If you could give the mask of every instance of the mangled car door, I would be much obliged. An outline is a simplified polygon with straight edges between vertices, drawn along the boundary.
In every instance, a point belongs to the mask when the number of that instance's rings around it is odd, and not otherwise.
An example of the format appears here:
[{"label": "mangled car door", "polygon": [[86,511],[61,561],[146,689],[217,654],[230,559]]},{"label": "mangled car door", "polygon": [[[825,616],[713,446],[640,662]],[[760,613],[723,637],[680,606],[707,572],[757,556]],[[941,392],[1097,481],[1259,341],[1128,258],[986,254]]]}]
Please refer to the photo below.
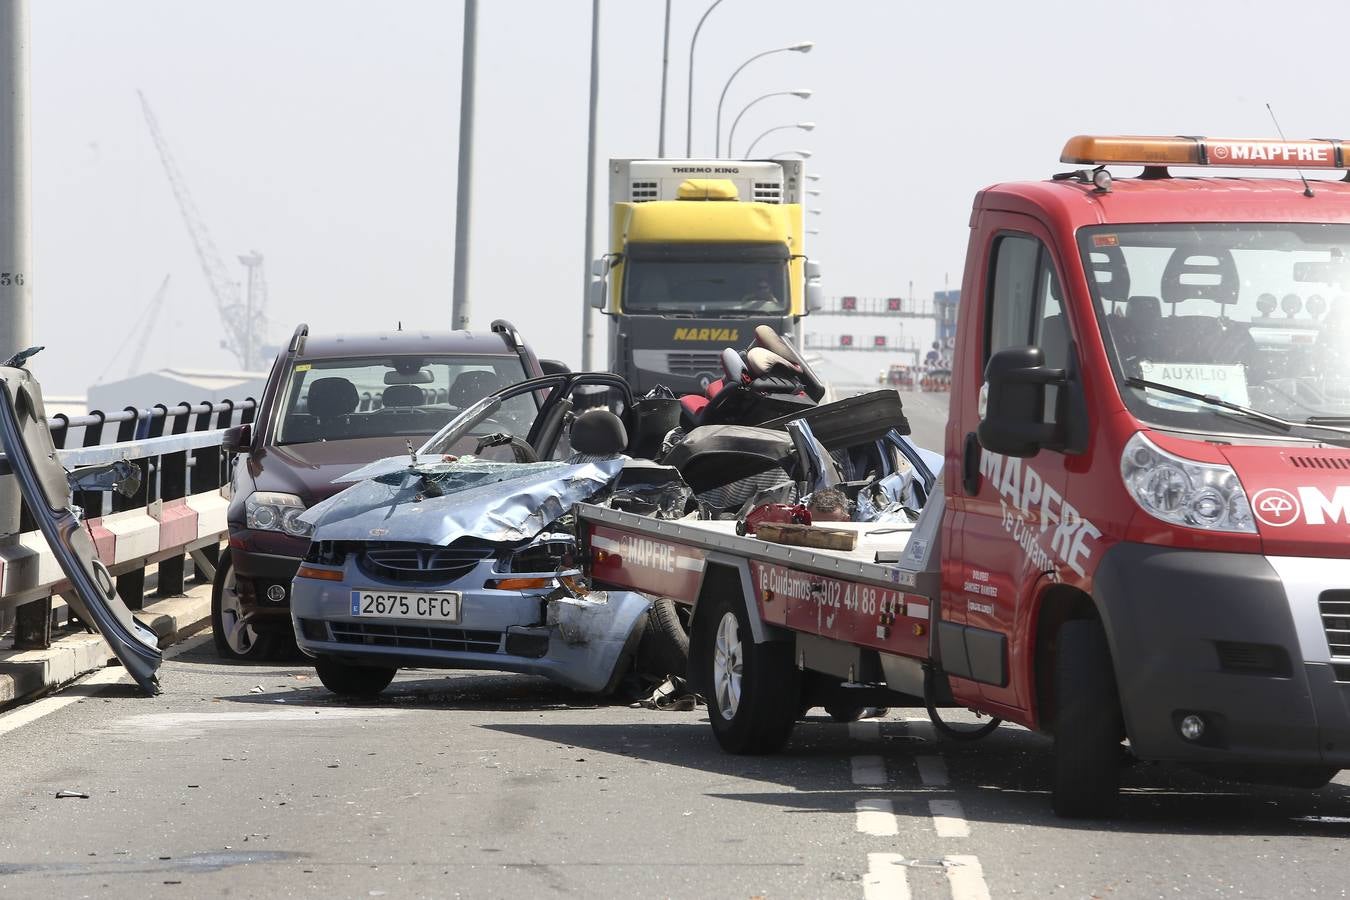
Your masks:
[{"label": "mangled car door", "polygon": [[156,672],[162,660],[155,633],[135,619],[116,593],[113,578],[98,559],[94,542],[72,509],[67,473],[57,459],[46,418],[39,385],[26,370],[0,366],[0,437],[10,468],[31,511],[74,591],[68,599],[79,618],[97,629],[138,684],[149,694],[159,693]]}]

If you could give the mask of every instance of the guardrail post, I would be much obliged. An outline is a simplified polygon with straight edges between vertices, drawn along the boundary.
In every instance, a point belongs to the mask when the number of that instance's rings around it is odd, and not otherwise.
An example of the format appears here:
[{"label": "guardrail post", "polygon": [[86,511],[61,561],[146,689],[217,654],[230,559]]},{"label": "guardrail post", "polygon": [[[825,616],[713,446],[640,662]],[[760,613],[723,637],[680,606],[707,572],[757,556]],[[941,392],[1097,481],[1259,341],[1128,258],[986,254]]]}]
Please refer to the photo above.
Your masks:
[{"label": "guardrail post", "polygon": [[[189,493],[195,495],[220,486],[222,477],[221,466],[222,451],[217,445],[193,451],[193,462],[189,475]],[[211,430],[213,424],[212,419],[217,407],[211,401],[203,401],[204,410],[197,415],[194,430],[200,432]],[[220,546],[216,544],[202,548],[201,552],[214,567],[219,565]],[[194,563],[193,581],[199,584],[208,580],[203,569]],[[224,400],[222,406],[227,417],[233,405]]]},{"label": "guardrail post", "polygon": [[[145,567],[139,567],[116,577],[117,592],[129,609],[138,610],[143,608],[145,589]],[[142,466],[142,482],[136,493],[130,497],[114,494],[112,500],[114,512],[146,507],[152,475],[149,458],[140,458],[133,461]],[[126,407],[124,411],[131,415],[119,424],[117,440],[123,442],[136,439],[141,428],[143,412],[135,407]]]},{"label": "guardrail post", "polygon": [[[179,499],[186,496],[188,451],[182,451],[163,455],[159,459],[159,499],[161,503],[161,515],[164,502]],[[184,587],[185,557],[181,554],[159,561],[156,595],[162,597],[182,594]],[[161,434],[165,432],[175,435],[186,433],[189,423],[191,404],[184,402],[179,404],[171,414],[166,407],[164,414],[164,424],[160,428]],[[168,427],[170,417],[172,417],[172,426]]]}]

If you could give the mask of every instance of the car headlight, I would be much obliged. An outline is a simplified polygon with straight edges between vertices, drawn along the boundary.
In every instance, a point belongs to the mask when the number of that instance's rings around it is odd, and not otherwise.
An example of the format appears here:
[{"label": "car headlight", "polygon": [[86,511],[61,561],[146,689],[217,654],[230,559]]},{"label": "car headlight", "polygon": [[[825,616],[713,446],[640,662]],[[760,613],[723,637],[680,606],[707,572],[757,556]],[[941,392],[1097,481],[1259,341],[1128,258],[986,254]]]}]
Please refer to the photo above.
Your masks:
[{"label": "car headlight", "polygon": [[310,537],[314,527],[298,518],[305,512],[306,507],[299,497],[291,494],[272,492],[254,492],[245,499],[246,522],[248,527],[259,530],[277,531],[296,537]]},{"label": "car headlight", "polygon": [[1214,531],[1257,533],[1248,499],[1234,470],[1226,464],[1202,463],[1175,456],[1160,449],[1141,433],[1135,433],[1127,443],[1122,454],[1121,473],[1128,492],[1147,513],[1161,520],[1190,527]]}]

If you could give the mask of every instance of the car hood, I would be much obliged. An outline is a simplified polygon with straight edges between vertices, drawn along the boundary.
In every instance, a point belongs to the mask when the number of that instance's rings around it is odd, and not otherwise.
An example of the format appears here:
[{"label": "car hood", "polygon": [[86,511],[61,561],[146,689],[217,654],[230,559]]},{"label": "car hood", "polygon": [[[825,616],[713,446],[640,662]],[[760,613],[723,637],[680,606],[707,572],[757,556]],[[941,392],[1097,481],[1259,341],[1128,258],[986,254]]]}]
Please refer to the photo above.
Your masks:
[{"label": "car hood", "polygon": [[[406,447],[408,439],[400,437],[366,438],[281,445],[266,448],[260,456],[262,464],[255,480],[257,490],[296,494],[311,505],[335,494],[343,486],[335,482],[339,477],[362,465],[400,451]],[[422,438],[415,438],[414,443],[420,443]]]},{"label": "car hood", "polygon": [[98,558],[95,544],[73,508],[67,472],[57,460],[53,439],[48,429],[40,386],[27,370],[0,366],[0,445],[31,513],[74,591],[64,596],[81,621],[94,626],[142,689],[152,695],[160,692],[156,673],[162,661],[156,633],[137,620],[117,594],[114,580]]},{"label": "car hood", "polygon": [[389,470],[395,461],[388,460],[369,466],[369,471],[387,470],[351,486],[308,510],[301,518],[314,526],[313,540],[363,541],[375,539],[447,546],[463,536],[510,544],[531,537],[580,502],[598,493],[616,477],[623,467],[623,459],[570,464],[558,462],[506,463],[463,457],[452,463],[422,461],[411,467],[405,457],[400,468]]},{"label": "car hood", "polygon": [[1312,556],[1343,559],[1350,555],[1350,452],[1345,449],[1307,446],[1233,445],[1221,448],[1221,452],[1236,472],[1248,497],[1265,554],[1275,556]]}]

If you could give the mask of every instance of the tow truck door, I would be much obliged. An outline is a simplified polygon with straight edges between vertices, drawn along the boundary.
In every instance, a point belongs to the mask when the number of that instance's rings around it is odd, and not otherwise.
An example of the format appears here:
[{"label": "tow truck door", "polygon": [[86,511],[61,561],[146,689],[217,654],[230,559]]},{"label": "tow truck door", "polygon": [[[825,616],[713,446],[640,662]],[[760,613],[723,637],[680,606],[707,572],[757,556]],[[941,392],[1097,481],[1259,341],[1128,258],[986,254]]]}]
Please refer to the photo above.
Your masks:
[{"label": "tow truck door", "polygon": [[[939,628],[943,666],[953,677],[954,693],[971,700],[977,695],[1012,710],[1030,710],[1032,686],[1023,674],[1031,642],[1026,633],[1028,610],[1045,579],[1059,577],[1060,561],[1054,550],[1068,481],[1064,455],[1046,449],[1027,459],[1000,456],[981,448],[974,437],[986,400],[983,370],[992,352],[1008,347],[1038,345],[1045,351],[1047,366],[1064,366],[1071,345],[1056,262],[1048,235],[1037,221],[1028,216],[986,211],[972,252],[980,253],[975,296],[985,302],[967,312],[961,334],[968,347],[952,407],[959,421],[960,468],[947,479],[948,492],[961,495],[961,541],[951,543],[953,554],[944,570],[943,620]],[[1054,418],[1054,388],[1049,388],[1046,416]]]}]

